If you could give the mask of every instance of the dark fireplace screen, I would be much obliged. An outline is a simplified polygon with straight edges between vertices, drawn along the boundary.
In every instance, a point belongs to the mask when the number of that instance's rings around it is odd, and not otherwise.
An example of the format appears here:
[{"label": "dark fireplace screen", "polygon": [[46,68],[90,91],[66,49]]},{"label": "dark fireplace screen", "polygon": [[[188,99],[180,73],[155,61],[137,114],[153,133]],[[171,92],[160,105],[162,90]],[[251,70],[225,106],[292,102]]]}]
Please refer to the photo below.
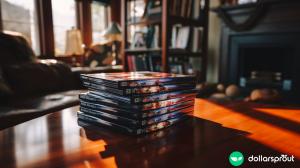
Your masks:
[{"label": "dark fireplace screen", "polygon": [[239,84],[241,87],[254,88],[274,88],[280,90],[284,90],[288,91],[291,90],[292,84],[292,78],[294,54],[294,50],[288,46],[278,46],[271,44],[255,44],[239,48],[239,66],[238,68]]},{"label": "dark fireplace screen", "polygon": [[288,92],[299,95],[300,81],[300,33],[289,34],[285,33],[283,34],[276,34],[234,35],[230,37],[230,43],[228,44],[229,50],[228,49],[227,63],[224,75],[225,75],[225,83],[234,83],[246,89],[250,90],[256,88],[275,88],[280,91]]}]

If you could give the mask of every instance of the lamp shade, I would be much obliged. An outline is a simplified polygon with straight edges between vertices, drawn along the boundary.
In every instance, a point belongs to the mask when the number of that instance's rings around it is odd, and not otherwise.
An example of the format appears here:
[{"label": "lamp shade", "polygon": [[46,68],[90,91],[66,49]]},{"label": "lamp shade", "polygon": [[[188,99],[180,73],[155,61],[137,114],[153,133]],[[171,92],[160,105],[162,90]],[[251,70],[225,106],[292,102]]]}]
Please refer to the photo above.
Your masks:
[{"label": "lamp shade", "polygon": [[121,41],[122,39],[121,32],[120,28],[118,24],[114,22],[112,22],[105,32],[104,35],[107,38],[112,41]]},{"label": "lamp shade", "polygon": [[71,30],[67,30],[66,39],[66,49],[65,54],[68,55],[81,55],[85,52],[84,51],[82,47],[83,43],[82,40],[81,33],[78,29],[72,28]]}]

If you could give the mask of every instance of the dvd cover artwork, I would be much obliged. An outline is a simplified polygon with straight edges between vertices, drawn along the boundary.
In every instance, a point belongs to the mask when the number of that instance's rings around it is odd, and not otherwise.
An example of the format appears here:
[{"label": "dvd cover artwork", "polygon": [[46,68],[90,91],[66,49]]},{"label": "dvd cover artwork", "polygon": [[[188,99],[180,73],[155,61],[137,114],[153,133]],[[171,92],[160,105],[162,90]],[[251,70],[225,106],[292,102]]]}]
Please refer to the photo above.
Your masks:
[{"label": "dvd cover artwork", "polygon": [[174,91],[187,90],[195,89],[195,85],[191,84],[185,84],[171,85],[151,86],[142,87],[130,88],[118,89],[106,86],[84,81],[83,84],[86,87],[92,90],[97,91],[104,92],[108,92],[122,96],[137,96],[155,94],[166,93]]},{"label": "dvd cover artwork", "polygon": [[156,102],[150,103],[149,103],[142,105],[141,109],[143,110],[147,110],[156,109],[169,106],[184,102],[193,100],[194,102],[194,97],[188,97],[186,98],[179,98],[171,99],[163,101]]},{"label": "dvd cover artwork", "polygon": [[104,97],[108,99],[111,99],[121,101],[125,103],[132,104],[141,104],[153,102],[166,100],[180,97],[184,98],[185,97],[192,97],[192,96],[196,97],[196,92],[197,91],[195,89],[180,91],[166,93],[151,95],[132,96],[130,97],[124,96],[120,96],[105,92],[100,92],[90,91],[90,94]]},{"label": "dvd cover artwork", "polygon": [[195,97],[193,96],[191,97],[177,98],[161,101],[149,103],[138,105],[133,105],[116,100],[113,100],[105,98],[101,96],[89,94],[90,93],[86,93],[84,94],[80,94],[79,96],[80,100],[84,100],[98,104],[103,104],[108,106],[117,107],[121,107],[125,109],[132,110],[137,110],[141,111],[150,110],[156,109],[173,105],[189,101],[194,101]]},{"label": "dvd cover artwork", "polygon": [[116,130],[127,133],[135,135],[139,135],[156,131],[166,128],[174,124],[187,118],[185,115],[180,117],[175,118],[157,123],[153,124],[149,126],[143,127],[136,129],[124,126],[103,120],[96,117],[91,116],[83,113],[82,112],[78,112],[77,115],[79,120],[92,123],[102,127],[103,126]]},{"label": "dvd cover artwork", "polygon": [[[145,111],[131,110],[127,110],[121,107],[112,107],[101,104],[97,104],[92,102],[82,101],[81,99],[80,104],[80,109],[84,109],[93,111],[95,112],[100,111],[115,115],[132,119],[143,119],[152,117],[157,116],[171,112],[177,111],[185,108],[189,108],[194,106],[194,101],[189,101],[177,104],[170,106],[152,110]],[[83,111],[85,110],[80,110]]]},{"label": "dvd cover artwork", "polygon": [[196,83],[195,76],[185,75],[173,74],[157,72],[121,72],[119,73],[111,73],[89,74],[82,74],[81,77],[82,80],[87,82],[91,82],[98,84],[112,87],[117,88],[135,87],[146,86],[156,86],[164,84],[184,83],[187,82],[191,83],[192,82]]},{"label": "dvd cover artwork", "polygon": [[133,119],[127,118],[123,116],[119,116],[117,115],[111,114],[97,110],[98,111],[95,110],[83,108],[81,108],[80,111],[88,115],[111,122],[116,123],[127,126],[132,127],[139,127],[149,125],[167,120],[185,115],[192,112],[193,110],[193,108],[187,108],[172,112],[150,118],[144,119]]}]

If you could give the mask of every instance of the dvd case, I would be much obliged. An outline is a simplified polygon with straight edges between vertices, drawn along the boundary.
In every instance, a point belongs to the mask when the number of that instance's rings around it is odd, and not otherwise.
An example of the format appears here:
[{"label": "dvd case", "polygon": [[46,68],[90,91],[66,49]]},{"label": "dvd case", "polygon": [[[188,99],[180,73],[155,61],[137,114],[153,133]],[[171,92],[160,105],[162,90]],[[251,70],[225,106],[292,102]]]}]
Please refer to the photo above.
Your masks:
[{"label": "dvd case", "polygon": [[185,75],[175,74],[156,72],[149,72],[145,71],[147,72],[130,72],[110,73],[88,74],[81,74],[81,78],[83,82],[89,82],[102,85],[119,89],[122,88],[134,87],[149,86],[157,86],[169,84],[192,83],[196,84],[195,76]]},{"label": "dvd case", "polygon": [[182,97],[182,98],[191,97],[193,96],[196,97],[196,90],[194,89],[190,89],[192,90],[187,90],[172,92],[159,94],[151,95],[132,96],[120,96],[116,95],[106,92],[100,92],[90,91],[90,94],[97,96],[101,96],[108,99],[116,100],[129,104],[142,104],[147,103],[160,101],[177,98]]},{"label": "dvd case", "polygon": [[157,109],[144,111],[132,110],[128,110],[121,107],[113,107],[86,101],[80,101],[80,110],[83,109],[91,110],[95,112],[100,111],[111,114],[115,115],[132,119],[143,119],[152,117],[157,116],[171,112],[177,111],[186,108],[192,108],[194,105],[194,101],[189,101],[177,104],[170,106]]},{"label": "dvd case", "polygon": [[182,84],[168,85],[154,86],[150,86],[140,87],[130,88],[118,89],[102,85],[96,84],[92,82],[88,82],[84,81],[83,84],[83,85],[91,90],[103,92],[108,92],[122,96],[139,96],[148,94],[155,94],[166,93],[174,91],[187,90],[195,89],[195,85],[191,84]]},{"label": "dvd case", "polygon": [[138,135],[152,132],[157,131],[175,124],[176,123],[188,117],[184,116],[183,116],[175,118],[161,122],[148,126],[137,128],[132,128],[128,127],[118,124],[106,121],[81,112],[78,112],[77,114],[79,121],[89,122],[99,126],[104,126],[108,128],[109,128],[123,132],[135,135]]},{"label": "dvd case", "polygon": [[185,102],[190,101],[194,101],[195,97],[196,96],[187,97],[183,97],[171,99],[166,100],[162,101],[155,102],[142,104],[137,104],[133,105],[131,104],[125,103],[121,101],[109,99],[98,95],[94,95],[89,93],[79,94],[79,99],[83,101],[93,102],[93,103],[106,105],[107,106],[123,108],[129,110],[136,110],[140,111],[151,110],[169,106]]},{"label": "dvd case", "polygon": [[126,126],[134,128],[134,127],[138,128],[142,126],[152,125],[153,124],[164,121],[182,116],[192,112],[193,110],[193,108],[187,108],[172,112],[150,118],[142,119],[132,119],[120,116],[115,115],[108,113],[100,111],[93,110],[84,108],[82,108],[81,107],[80,112],[84,112],[82,113],[104,120]]}]

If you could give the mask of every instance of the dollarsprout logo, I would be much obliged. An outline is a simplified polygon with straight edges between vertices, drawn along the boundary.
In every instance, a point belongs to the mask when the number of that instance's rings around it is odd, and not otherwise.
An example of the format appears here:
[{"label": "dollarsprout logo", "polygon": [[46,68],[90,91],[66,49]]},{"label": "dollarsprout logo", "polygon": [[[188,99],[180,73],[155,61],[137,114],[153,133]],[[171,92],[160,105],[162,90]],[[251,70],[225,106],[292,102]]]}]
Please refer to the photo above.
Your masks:
[{"label": "dollarsprout logo", "polygon": [[245,162],[243,161],[254,162],[262,162],[260,163],[266,162],[273,163],[275,164],[279,162],[295,162],[295,158],[293,155],[289,156],[285,154],[281,154],[280,156],[271,156],[255,155],[257,156],[251,155],[245,159],[242,153],[238,151],[235,151],[231,153],[229,157],[229,161],[232,166],[239,166],[243,164]]},{"label": "dollarsprout logo", "polygon": [[229,161],[231,165],[236,166],[241,166],[239,165],[243,164],[244,160],[244,157],[242,153],[237,151],[235,151],[231,153],[229,157]]}]

